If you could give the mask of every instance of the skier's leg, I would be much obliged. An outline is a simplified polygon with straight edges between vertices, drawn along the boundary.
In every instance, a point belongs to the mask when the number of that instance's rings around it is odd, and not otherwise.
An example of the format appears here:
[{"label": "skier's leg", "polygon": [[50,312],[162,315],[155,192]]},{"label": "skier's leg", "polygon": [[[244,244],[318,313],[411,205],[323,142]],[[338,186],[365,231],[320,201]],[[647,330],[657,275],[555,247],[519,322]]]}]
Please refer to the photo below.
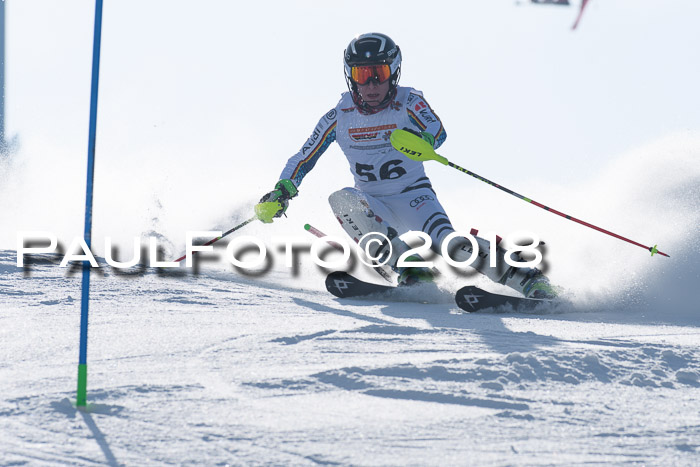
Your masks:
[{"label": "skier's leg", "polygon": [[[489,242],[477,236],[474,236],[478,245],[478,257],[470,266],[495,282],[506,285],[527,297],[538,298],[553,298],[557,295],[555,289],[549,284],[549,279],[536,268],[510,266],[505,261],[506,250],[500,246],[496,246],[496,266],[491,268],[490,246]],[[448,247],[448,252],[451,258],[456,261],[466,261],[471,257],[473,250],[471,242],[462,236],[452,239]],[[516,262],[524,261],[518,254],[511,254],[511,259]]]},{"label": "skier's leg", "polygon": [[[446,237],[455,231],[451,223],[431,186],[396,195],[377,197],[390,207],[395,218],[399,220],[397,226],[402,231],[416,230],[424,232],[431,236],[433,250],[441,254],[441,246]],[[472,263],[472,267],[492,280],[510,287],[526,296],[550,298],[556,295],[547,278],[537,268],[520,268],[512,267],[505,262],[506,251],[498,245],[496,249],[496,267],[490,267],[490,245],[488,241],[475,236],[479,252],[477,259]],[[450,257],[456,261],[467,261],[472,253],[472,245],[465,237],[456,237],[450,243],[449,248],[452,253]],[[517,255],[514,255],[514,261],[525,261]]]},{"label": "skier's leg", "polygon": [[378,233],[389,239],[389,243],[378,236],[371,236],[367,238],[382,239],[382,242],[370,242],[368,253],[374,258],[379,258],[382,263],[386,262],[390,267],[394,268],[400,255],[407,251],[410,247],[398,238],[400,233],[391,225],[397,223],[392,213],[384,203],[373,197],[354,188],[345,188],[330,194],[329,202],[336,217],[347,234],[358,244],[366,234]]}]

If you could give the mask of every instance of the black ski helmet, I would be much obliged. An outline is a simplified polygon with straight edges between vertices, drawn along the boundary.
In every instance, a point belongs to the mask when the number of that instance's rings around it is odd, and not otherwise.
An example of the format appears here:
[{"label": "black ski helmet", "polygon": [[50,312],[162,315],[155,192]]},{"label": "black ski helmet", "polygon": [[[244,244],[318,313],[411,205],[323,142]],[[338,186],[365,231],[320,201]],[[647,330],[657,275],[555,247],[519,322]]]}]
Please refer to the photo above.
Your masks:
[{"label": "black ski helmet", "polygon": [[399,81],[401,64],[401,53],[400,49],[391,38],[384,34],[378,33],[366,33],[358,36],[351,41],[347,47],[344,54],[344,65],[346,81],[350,90],[354,94],[357,90],[357,84],[351,79],[353,66],[388,64],[391,70],[390,87],[390,96]]}]

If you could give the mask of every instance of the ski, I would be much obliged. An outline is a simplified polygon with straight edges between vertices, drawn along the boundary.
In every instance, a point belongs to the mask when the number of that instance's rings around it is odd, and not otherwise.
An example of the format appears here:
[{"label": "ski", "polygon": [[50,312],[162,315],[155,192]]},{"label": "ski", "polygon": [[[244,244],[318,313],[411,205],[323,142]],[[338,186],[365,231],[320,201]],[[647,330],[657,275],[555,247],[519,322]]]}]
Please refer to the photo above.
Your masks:
[{"label": "ski", "polygon": [[330,293],[339,298],[361,297],[374,294],[382,294],[397,288],[393,286],[383,285],[368,282],[358,279],[346,272],[340,271],[329,273],[325,281],[326,288]]},{"label": "ski", "polygon": [[[510,306],[515,311],[520,311],[532,309],[541,304],[551,302],[552,300],[509,296],[491,293],[474,286],[464,286],[455,295],[456,304],[463,310],[470,312],[482,311],[491,308],[499,308]],[[329,273],[325,281],[326,290],[338,298],[360,298],[372,295],[383,295],[396,290],[398,287],[367,282],[357,278],[343,271]]]},{"label": "ski", "polygon": [[455,301],[460,308],[468,312],[475,312],[484,310],[490,308],[497,308],[509,306],[516,311],[531,309],[543,303],[548,303],[553,300],[509,296],[488,292],[474,286],[466,286],[458,290],[455,296]]}]

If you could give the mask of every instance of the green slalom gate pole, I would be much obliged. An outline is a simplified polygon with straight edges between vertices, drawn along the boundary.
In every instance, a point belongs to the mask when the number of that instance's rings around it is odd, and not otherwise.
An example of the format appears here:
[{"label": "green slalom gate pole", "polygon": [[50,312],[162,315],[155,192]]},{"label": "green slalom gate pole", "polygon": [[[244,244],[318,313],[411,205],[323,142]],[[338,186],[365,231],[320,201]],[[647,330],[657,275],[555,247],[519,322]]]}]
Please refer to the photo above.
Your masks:
[{"label": "green slalom gate pole", "polygon": [[[93,51],[90,110],[88,156],[86,194],[84,239],[88,248],[91,249],[92,216],[94,171],[98,90],[101,36],[102,10],[103,0],[96,0]],[[91,264],[84,260],[82,269],[81,313],[80,330],[80,342],[76,406],[85,408],[87,404],[87,344],[90,274]]]},{"label": "green slalom gate pole", "polygon": [[632,244],[643,248],[651,252],[652,256],[657,253],[663,256],[669,257],[669,255],[658,250],[656,244],[652,247],[644,245],[622,236],[571,216],[551,208],[531,199],[521,195],[505,187],[499,185],[481,176],[459,166],[449,161],[444,157],[436,153],[432,145],[420,137],[406,130],[394,130],[390,137],[392,145],[395,149],[410,159],[423,162],[425,161],[434,160],[458,170],[518,198],[543,209],[572,221]]}]

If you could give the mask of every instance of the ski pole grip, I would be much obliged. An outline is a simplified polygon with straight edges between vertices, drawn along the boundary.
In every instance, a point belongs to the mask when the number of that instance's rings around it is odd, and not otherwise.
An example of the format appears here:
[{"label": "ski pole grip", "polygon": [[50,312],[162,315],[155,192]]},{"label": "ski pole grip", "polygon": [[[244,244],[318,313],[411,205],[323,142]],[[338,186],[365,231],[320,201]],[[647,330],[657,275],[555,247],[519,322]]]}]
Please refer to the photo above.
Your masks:
[{"label": "ski pole grip", "polygon": [[406,157],[412,160],[422,162],[430,160],[434,160],[439,162],[444,165],[448,165],[450,161],[436,153],[431,145],[421,137],[416,135],[411,132],[401,129],[397,129],[392,132],[390,139],[392,146]]}]

